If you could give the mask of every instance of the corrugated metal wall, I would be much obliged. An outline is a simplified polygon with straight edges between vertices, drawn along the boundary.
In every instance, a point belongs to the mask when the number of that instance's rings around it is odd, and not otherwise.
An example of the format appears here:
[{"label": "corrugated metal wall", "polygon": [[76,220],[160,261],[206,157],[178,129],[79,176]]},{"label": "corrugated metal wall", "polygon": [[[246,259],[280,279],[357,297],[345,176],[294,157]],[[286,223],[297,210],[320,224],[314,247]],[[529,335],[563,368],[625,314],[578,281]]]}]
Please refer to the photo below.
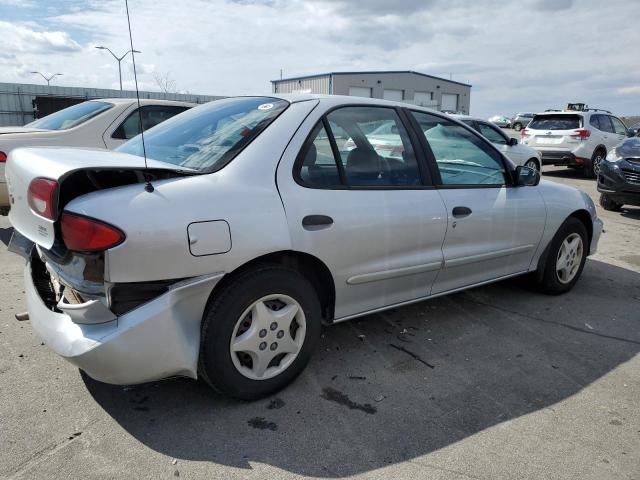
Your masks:
[{"label": "corrugated metal wall", "polygon": [[[0,83],[0,126],[21,126],[34,120],[34,115],[32,103],[36,96],[51,96],[90,99],[101,98],[112,98],[117,97],[132,98],[136,96],[136,91],[88,88],[80,87],[67,87],[27,84]],[[224,97],[217,96],[186,94],[181,94],[140,91],[140,98],[149,98],[182,101],[197,103],[205,103]]]},{"label": "corrugated metal wall", "polygon": [[325,94],[330,94],[330,75],[323,75],[309,78],[293,79],[272,82],[273,89],[273,93],[277,93],[281,94],[288,93],[302,93]]}]

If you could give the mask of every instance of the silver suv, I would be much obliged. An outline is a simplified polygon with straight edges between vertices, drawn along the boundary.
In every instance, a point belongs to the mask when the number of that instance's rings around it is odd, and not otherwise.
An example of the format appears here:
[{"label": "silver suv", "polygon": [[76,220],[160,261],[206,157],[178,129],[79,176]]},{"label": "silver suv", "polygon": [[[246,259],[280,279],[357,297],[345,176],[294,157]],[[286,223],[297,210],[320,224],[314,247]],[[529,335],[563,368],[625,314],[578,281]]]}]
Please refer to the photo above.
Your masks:
[{"label": "silver suv", "polygon": [[553,111],[536,114],[528,127],[521,132],[523,143],[538,150],[541,154],[543,164],[564,165],[575,168],[582,168],[585,178],[596,178],[600,169],[600,163],[611,149],[621,142],[628,135],[628,131],[624,123],[618,118],[603,110],[590,109],[583,111]]},{"label": "silver suv", "polygon": [[514,130],[520,131],[530,123],[535,114],[533,113],[518,113],[511,119],[511,125]]}]

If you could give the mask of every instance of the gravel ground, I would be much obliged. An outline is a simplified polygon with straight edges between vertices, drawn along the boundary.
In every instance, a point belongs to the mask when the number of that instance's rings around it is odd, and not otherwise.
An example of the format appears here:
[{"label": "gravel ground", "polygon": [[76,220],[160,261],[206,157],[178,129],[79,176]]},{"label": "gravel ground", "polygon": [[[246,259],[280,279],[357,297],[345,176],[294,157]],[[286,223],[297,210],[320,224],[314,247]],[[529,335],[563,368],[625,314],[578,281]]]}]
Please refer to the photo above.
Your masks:
[{"label": "gravel ground", "polygon": [[[211,479],[329,477],[440,479],[640,479],[640,257],[640,209],[625,209],[622,213],[600,212],[606,226],[598,254],[589,259],[578,287],[565,296],[549,297],[533,292],[517,279],[390,311],[327,328],[309,367],[294,384],[274,397],[254,403],[240,403],[215,395],[196,381],[174,380],[130,388],[101,384],[83,376],[78,370],[55,355],[34,335],[28,322],[17,323],[12,316],[25,308],[21,259],[0,248],[0,478],[164,478]],[[597,198],[594,182],[570,170],[545,167],[545,178],[577,186]],[[8,242],[9,226],[6,217],[0,217],[0,239]]]}]

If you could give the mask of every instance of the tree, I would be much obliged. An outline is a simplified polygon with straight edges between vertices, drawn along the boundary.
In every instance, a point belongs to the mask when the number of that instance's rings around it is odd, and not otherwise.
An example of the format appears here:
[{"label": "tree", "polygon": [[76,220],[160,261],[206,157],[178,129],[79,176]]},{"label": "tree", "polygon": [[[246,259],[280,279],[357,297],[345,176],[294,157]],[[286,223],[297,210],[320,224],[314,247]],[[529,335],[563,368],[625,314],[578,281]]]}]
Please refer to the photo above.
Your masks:
[{"label": "tree", "polygon": [[176,81],[172,78],[170,72],[163,73],[159,72],[153,72],[152,75],[156,83],[160,89],[164,93],[178,93],[178,90],[176,86]]}]

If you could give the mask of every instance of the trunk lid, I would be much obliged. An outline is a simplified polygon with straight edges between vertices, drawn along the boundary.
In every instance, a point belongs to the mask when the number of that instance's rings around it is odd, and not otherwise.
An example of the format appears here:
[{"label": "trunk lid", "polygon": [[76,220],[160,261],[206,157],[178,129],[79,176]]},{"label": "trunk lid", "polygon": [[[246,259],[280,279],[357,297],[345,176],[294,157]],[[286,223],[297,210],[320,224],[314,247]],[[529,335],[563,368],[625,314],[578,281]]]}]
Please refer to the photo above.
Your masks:
[{"label": "trunk lid", "polygon": [[36,128],[26,127],[12,126],[14,127],[0,127],[0,135],[7,134],[33,133],[36,132],[47,132],[48,130]]},{"label": "trunk lid", "polygon": [[[142,157],[99,149],[90,149],[51,147],[42,148],[22,148],[11,151],[6,164],[6,176],[11,206],[8,218],[15,229],[28,239],[46,249],[51,249],[56,241],[56,230],[55,225],[64,206],[72,199],[92,191],[116,187],[133,183],[143,183],[145,174],[149,174],[153,180],[193,174],[193,170],[163,162],[148,160],[148,170],[144,169],[144,161]],[[31,181],[39,177],[55,180],[58,184],[58,198],[54,220],[42,217],[33,211],[28,202],[28,192]]]}]

